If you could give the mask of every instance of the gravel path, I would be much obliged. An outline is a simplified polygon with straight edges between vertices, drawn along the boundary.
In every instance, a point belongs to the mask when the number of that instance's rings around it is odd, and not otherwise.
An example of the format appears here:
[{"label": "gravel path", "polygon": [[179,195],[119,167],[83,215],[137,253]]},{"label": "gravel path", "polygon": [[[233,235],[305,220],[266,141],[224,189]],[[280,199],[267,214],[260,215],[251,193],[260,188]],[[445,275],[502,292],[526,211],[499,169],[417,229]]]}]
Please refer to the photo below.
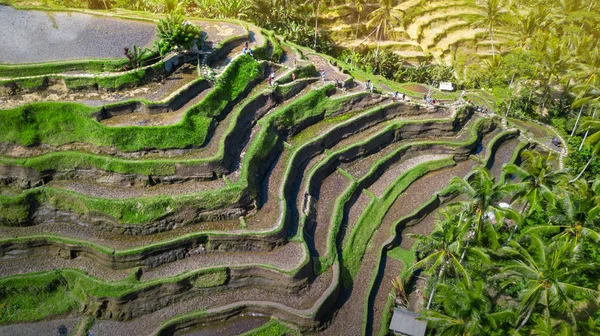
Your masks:
[{"label": "gravel path", "polygon": [[123,48],[135,44],[139,46],[150,46],[155,38],[155,25],[151,23],[89,15],[78,13],[30,11],[20,11],[7,6],[0,6],[0,59],[0,63],[25,63],[75,59],[98,58],[118,58],[123,57]]}]

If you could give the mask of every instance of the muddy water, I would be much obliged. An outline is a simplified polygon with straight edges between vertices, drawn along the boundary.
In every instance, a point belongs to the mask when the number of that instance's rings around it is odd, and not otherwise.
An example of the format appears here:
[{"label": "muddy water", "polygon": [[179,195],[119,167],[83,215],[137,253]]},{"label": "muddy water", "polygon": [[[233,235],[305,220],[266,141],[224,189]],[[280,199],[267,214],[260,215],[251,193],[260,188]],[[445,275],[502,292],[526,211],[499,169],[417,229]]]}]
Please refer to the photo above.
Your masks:
[{"label": "muddy water", "polygon": [[150,46],[155,38],[155,25],[151,23],[111,18],[78,13],[31,11],[16,10],[7,6],[0,6],[0,63],[26,63],[75,59],[98,58],[119,58],[123,56],[123,47],[129,47],[133,44],[140,46]]},{"label": "muddy water", "polygon": [[230,319],[220,324],[215,325],[203,326],[198,327],[191,330],[176,334],[176,335],[187,336],[202,336],[225,335],[239,335],[261,326],[271,320],[267,317],[255,316],[238,316]]}]

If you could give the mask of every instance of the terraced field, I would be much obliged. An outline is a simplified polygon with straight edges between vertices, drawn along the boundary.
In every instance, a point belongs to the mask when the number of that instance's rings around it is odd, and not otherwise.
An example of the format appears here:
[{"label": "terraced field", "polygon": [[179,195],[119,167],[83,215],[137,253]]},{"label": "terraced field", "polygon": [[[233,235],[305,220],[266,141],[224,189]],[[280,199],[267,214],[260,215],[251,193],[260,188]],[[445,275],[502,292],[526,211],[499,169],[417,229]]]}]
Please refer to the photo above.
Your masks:
[{"label": "terraced field", "polygon": [[[413,63],[432,60],[439,62],[451,63],[453,51],[463,49],[480,56],[486,56],[491,55],[491,46],[490,37],[487,30],[473,24],[486,11],[471,1],[461,0],[410,0],[397,2],[394,14],[403,23],[380,42],[382,48],[391,50],[407,61]],[[368,36],[375,27],[367,27],[365,17],[378,8],[376,3],[368,3],[361,14],[362,20],[359,29],[361,33],[355,40],[357,23],[354,13],[353,4],[347,4],[328,9],[323,18],[324,25],[343,46],[354,47],[362,43],[370,48],[376,48],[378,43],[375,34]],[[506,43],[512,39],[509,27],[497,26],[494,32],[494,47],[496,52],[502,52],[506,47]]]},{"label": "terraced field", "polygon": [[[116,60],[90,60],[21,65],[0,64],[0,121],[0,335],[42,335],[65,331],[80,335],[176,335],[239,334],[265,325],[294,332],[340,335],[380,334],[388,329],[390,281],[407,266],[387,256],[387,252],[399,248],[410,250],[405,231],[428,233],[437,208],[457,195],[447,186],[454,176],[464,177],[477,165],[486,164],[499,179],[501,165],[515,160],[524,145],[517,129],[506,129],[498,119],[476,113],[472,106],[453,104],[426,106],[413,102],[392,101],[390,93],[372,94],[316,53],[284,42],[257,27],[225,22],[206,21],[213,31],[228,30],[233,35],[221,36],[206,28],[209,47],[202,53],[204,68],[197,70],[200,55],[184,53],[173,55],[134,71],[98,71],[99,64]],[[260,59],[240,54],[239,46],[248,39]],[[348,82],[349,90],[334,87],[334,79]],[[267,85],[266,78],[273,71],[276,76],[274,87]],[[420,310],[417,290],[413,291],[414,311]],[[316,70],[327,71],[323,81]],[[215,71],[215,79],[201,74]]]}]

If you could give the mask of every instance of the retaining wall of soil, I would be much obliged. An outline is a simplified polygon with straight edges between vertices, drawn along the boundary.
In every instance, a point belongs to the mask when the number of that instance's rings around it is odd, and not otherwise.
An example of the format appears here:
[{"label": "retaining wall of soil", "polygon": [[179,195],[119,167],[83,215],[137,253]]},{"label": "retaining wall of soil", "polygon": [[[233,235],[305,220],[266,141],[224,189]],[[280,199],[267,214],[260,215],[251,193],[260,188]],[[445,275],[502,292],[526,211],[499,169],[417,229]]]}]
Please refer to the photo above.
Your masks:
[{"label": "retaining wall of soil", "polygon": [[91,313],[98,318],[123,321],[145,315],[166,307],[166,306],[191,299],[198,296],[210,296],[223,291],[235,290],[239,288],[250,287],[262,289],[266,291],[292,295],[296,295],[308,285],[307,277],[303,278],[287,275],[257,266],[252,267],[237,267],[225,268],[227,279],[224,284],[212,287],[199,287],[194,285],[195,276],[188,277],[176,282],[156,284],[131,293],[119,298],[106,297],[88,298],[88,306],[93,309]]},{"label": "retaining wall of soil", "polygon": [[[139,267],[146,269],[153,268],[195,255],[239,251],[258,251],[262,252],[271,250],[278,245],[274,242],[270,244],[264,240],[256,239],[252,236],[235,239],[235,236],[222,236],[206,234],[194,234],[172,241],[156,244],[130,251],[115,251],[82,243],[76,240],[56,239],[52,237],[36,236],[26,239],[6,239],[0,242],[0,258],[7,258],[19,260],[37,256],[49,256],[66,259],[84,258],[92,261],[98,265],[117,270],[128,269]],[[310,267],[304,265],[290,275],[296,279],[311,279]]]},{"label": "retaining wall of soil", "polygon": [[188,102],[205,90],[209,89],[211,87],[211,83],[205,79],[199,79],[201,80],[196,80],[182,90],[178,92],[167,101],[165,102],[149,103],[142,101],[127,101],[123,103],[104,105],[100,112],[95,115],[97,121],[100,121],[120,115],[138,112],[149,114],[156,114],[172,112],[181,108]]},{"label": "retaining wall of soil", "polygon": [[206,310],[185,317],[172,319],[168,321],[151,334],[163,336],[170,335],[205,324],[215,324],[223,322],[235,316],[253,314],[264,316],[270,316],[294,324],[299,327],[304,331],[315,330],[321,327],[328,320],[328,316],[334,308],[340,293],[339,278],[340,274],[339,265],[337,262],[332,266],[334,280],[323,294],[310,309],[297,309],[288,307],[282,304],[269,302],[251,301],[244,301],[226,305],[221,307]]}]

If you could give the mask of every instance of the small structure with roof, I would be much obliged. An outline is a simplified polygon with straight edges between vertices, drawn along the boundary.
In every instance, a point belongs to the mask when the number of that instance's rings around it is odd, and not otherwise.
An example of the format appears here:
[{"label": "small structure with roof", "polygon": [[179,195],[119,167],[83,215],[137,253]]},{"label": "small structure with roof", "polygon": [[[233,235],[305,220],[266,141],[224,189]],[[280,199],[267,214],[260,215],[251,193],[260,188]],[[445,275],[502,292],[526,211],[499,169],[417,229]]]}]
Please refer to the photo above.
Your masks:
[{"label": "small structure with roof", "polygon": [[395,308],[390,325],[389,330],[393,332],[395,335],[408,336],[424,336],[426,332],[427,325],[427,321],[418,320],[420,315],[410,311],[398,308]]}]

